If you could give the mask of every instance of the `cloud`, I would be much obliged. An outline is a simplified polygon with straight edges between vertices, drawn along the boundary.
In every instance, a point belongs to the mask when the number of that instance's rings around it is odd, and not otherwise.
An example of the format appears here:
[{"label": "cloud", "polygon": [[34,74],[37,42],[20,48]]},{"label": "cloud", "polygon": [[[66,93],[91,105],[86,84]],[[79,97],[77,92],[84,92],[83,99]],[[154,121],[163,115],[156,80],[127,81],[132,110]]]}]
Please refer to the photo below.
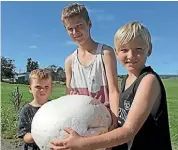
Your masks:
[{"label": "cloud", "polygon": [[69,46],[70,45],[75,45],[77,44],[73,41],[66,41],[65,44]]},{"label": "cloud", "polygon": [[114,16],[106,13],[104,10],[100,9],[93,9],[87,8],[88,12],[91,14],[93,14],[97,21],[113,21],[114,20]]},{"label": "cloud", "polygon": [[152,41],[155,42],[153,41],[158,41],[163,40],[163,37],[157,36],[151,36]]},{"label": "cloud", "polygon": [[107,14],[107,12],[101,9],[92,9],[87,7],[87,9],[89,13],[90,14],[95,16],[93,17],[95,17],[97,21],[113,21],[114,20],[114,16],[109,14]]},{"label": "cloud", "polygon": [[114,16],[109,14],[98,14],[97,16],[96,14],[96,19],[99,21],[113,21],[114,20]]},{"label": "cloud", "polygon": [[35,45],[32,45],[28,47],[32,49],[36,49],[39,48]]},{"label": "cloud", "polygon": [[91,9],[87,7],[88,13],[104,13],[104,10],[100,9]]}]

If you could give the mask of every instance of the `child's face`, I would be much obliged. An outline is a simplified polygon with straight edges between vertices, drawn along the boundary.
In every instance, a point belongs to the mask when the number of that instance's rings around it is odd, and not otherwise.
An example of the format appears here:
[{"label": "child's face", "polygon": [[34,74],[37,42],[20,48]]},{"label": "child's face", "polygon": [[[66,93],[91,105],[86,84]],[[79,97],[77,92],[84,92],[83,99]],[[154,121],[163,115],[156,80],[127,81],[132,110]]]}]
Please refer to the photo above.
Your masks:
[{"label": "child's face", "polygon": [[89,21],[88,23],[82,18],[78,16],[77,16],[70,18],[66,20],[65,21],[65,27],[69,35],[72,39],[72,40],[76,42],[76,43],[81,45],[82,44],[89,38],[90,34],[90,30],[91,22]]},{"label": "child's face", "polygon": [[144,41],[139,37],[138,37],[126,44],[121,46],[121,47],[116,48],[116,52],[119,60],[122,65],[126,68],[128,72],[133,72],[131,73],[140,72],[142,70],[145,65],[148,54],[148,52],[151,52],[151,48],[149,49]]},{"label": "child's face", "polygon": [[38,104],[42,105],[47,102],[49,97],[51,93],[52,87],[52,83],[51,79],[41,80],[37,78],[33,78],[35,79],[32,79],[31,84],[29,86],[29,90],[31,94],[32,92],[34,99]]}]

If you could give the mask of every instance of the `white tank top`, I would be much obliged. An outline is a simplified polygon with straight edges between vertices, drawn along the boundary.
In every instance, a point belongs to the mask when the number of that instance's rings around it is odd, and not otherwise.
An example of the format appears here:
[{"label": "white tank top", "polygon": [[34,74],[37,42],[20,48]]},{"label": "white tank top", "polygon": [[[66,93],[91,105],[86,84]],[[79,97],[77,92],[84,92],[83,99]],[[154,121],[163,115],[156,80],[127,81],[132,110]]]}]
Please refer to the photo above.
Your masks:
[{"label": "white tank top", "polygon": [[71,85],[72,91],[75,91],[76,94],[82,95],[86,95],[91,96],[105,104],[105,106],[109,107],[109,98],[108,85],[105,70],[103,61],[102,56],[102,49],[103,45],[102,44],[98,44],[97,50],[96,52],[96,56],[94,60],[91,64],[87,66],[83,66],[80,62],[78,58],[78,49],[73,52],[72,65],[72,72]]}]

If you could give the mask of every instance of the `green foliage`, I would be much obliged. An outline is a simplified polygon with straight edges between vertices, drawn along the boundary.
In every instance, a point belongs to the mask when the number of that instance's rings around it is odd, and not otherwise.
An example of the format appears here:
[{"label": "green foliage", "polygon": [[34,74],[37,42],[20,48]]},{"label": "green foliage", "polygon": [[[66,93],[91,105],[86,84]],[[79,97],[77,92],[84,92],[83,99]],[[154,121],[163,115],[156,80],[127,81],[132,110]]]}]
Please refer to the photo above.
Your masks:
[{"label": "green foliage", "polygon": [[13,78],[15,74],[15,68],[16,68],[14,64],[14,60],[4,57],[1,57],[1,78]]},{"label": "green foliage", "polygon": [[65,73],[63,68],[61,67],[57,67],[57,66],[53,64],[54,65],[50,65],[46,68],[44,69],[47,69],[51,74],[53,82],[54,81],[65,81],[66,79]]},{"label": "green foliage", "polygon": [[27,66],[26,64],[27,72],[30,72],[34,70],[39,68],[39,65],[37,61],[34,61],[30,58],[28,58],[27,61]]},{"label": "green foliage", "polygon": [[11,101],[15,109],[16,113],[18,113],[20,109],[20,105],[22,98],[23,94],[20,93],[19,86],[17,86],[11,93],[10,97],[10,101]]}]

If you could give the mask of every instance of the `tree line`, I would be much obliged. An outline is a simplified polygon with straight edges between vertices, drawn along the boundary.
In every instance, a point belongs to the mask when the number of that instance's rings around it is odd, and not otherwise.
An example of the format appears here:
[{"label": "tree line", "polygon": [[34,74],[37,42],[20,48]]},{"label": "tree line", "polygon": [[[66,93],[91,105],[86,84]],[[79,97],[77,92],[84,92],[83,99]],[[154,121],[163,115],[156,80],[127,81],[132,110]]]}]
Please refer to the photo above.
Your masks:
[{"label": "tree line", "polygon": [[[3,57],[2,55],[1,60],[1,80],[4,79],[10,79],[15,78],[19,73],[18,74],[15,70],[16,68],[15,64],[15,60],[9,59],[11,58]],[[62,81],[64,82],[66,80],[65,73],[64,69],[61,67],[59,67],[54,64],[53,64],[43,69],[47,69],[51,74],[53,82],[54,81]],[[29,58],[27,59],[26,68],[26,72],[30,72],[34,70],[39,68],[39,64],[38,61],[35,61],[31,59],[33,58]]]}]

